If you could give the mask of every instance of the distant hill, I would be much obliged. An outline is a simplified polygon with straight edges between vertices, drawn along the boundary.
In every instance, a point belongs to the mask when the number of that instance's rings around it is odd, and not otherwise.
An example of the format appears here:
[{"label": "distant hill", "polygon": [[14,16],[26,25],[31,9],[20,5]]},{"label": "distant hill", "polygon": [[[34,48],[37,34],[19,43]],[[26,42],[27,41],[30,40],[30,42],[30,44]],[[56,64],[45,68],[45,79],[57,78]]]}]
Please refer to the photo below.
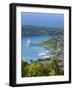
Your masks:
[{"label": "distant hill", "polygon": [[64,29],[62,28],[48,27],[43,27],[30,25],[22,25],[22,36],[26,36],[37,35],[63,35],[64,33]]}]

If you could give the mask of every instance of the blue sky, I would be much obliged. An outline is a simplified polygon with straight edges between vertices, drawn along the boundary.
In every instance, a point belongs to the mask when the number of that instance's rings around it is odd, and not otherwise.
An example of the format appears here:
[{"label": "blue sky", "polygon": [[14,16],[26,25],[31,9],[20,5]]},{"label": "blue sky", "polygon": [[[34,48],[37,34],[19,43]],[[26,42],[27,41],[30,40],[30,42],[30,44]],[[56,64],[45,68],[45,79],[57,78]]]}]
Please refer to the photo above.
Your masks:
[{"label": "blue sky", "polygon": [[21,15],[21,21],[22,25],[34,25],[39,26],[52,27],[64,27],[64,15],[62,14],[56,14],[42,13],[34,13],[26,12],[22,12]]}]

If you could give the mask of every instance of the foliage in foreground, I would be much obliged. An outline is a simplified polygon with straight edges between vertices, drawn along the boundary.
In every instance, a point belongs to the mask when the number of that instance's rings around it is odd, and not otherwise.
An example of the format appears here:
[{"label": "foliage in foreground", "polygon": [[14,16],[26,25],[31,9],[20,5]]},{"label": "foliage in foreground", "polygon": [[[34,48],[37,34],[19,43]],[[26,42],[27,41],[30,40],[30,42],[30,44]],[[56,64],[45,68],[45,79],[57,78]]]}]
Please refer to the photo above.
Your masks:
[{"label": "foliage in foreground", "polygon": [[52,58],[51,61],[52,62],[47,64],[43,63],[35,63],[29,64],[23,61],[22,62],[22,77],[29,77],[42,76],[50,76],[63,75],[64,74],[64,70],[59,66],[59,62],[54,58]]},{"label": "foliage in foreground", "polygon": [[[55,37],[51,39],[44,42],[43,41],[43,45],[46,45],[47,47],[48,48],[56,52],[56,53],[55,57],[50,58],[50,63],[42,63],[43,60],[42,59],[38,59],[35,63],[35,60],[34,63],[32,59],[31,62],[31,64],[29,64],[26,62],[22,60],[22,66],[21,64],[22,68],[22,77],[28,77],[43,76],[51,76],[64,75],[64,66],[60,67],[62,66],[58,65],[62,62],[60,62],[59,63],[60,59],[64,59],[61,57],[64,57],[64,37],[62,36],[57,36],[59,37]],[[64,61],[62,60],[60,61]]]}]

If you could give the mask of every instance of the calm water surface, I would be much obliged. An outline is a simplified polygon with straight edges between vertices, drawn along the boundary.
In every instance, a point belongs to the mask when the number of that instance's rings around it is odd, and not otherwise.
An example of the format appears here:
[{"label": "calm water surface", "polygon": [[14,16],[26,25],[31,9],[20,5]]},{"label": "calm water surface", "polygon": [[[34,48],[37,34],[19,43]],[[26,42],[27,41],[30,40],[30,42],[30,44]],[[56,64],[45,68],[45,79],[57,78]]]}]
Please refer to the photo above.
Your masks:
[{"label": "calm water surface", "polygon": [[25,37],[26,36],[22,37],[21,47],[22,47],[21,51],[21,55],[22,59],[28,62],[30,62],[31,58],[33,60],[37,60],[39,58],[49,58],[52,54],[53,56],[53,51],[52,53],[49,49],[45,48],[42,44],[41,46],[41,42],[45,41],[51,38],[51,36],[35,36]]}]

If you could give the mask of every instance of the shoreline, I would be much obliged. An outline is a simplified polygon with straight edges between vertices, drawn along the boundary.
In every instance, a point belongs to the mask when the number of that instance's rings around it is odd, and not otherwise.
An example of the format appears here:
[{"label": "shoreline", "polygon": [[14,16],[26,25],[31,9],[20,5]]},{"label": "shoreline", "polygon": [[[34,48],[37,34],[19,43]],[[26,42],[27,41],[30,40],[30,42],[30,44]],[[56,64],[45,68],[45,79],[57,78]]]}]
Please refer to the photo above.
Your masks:
[{"label": "shoreline", "polygon": [[42,45],[49,50],[54,51],[56,51],[54,49],[50,49],[48,46],[48,44],[47,46],[44,42]]}]

